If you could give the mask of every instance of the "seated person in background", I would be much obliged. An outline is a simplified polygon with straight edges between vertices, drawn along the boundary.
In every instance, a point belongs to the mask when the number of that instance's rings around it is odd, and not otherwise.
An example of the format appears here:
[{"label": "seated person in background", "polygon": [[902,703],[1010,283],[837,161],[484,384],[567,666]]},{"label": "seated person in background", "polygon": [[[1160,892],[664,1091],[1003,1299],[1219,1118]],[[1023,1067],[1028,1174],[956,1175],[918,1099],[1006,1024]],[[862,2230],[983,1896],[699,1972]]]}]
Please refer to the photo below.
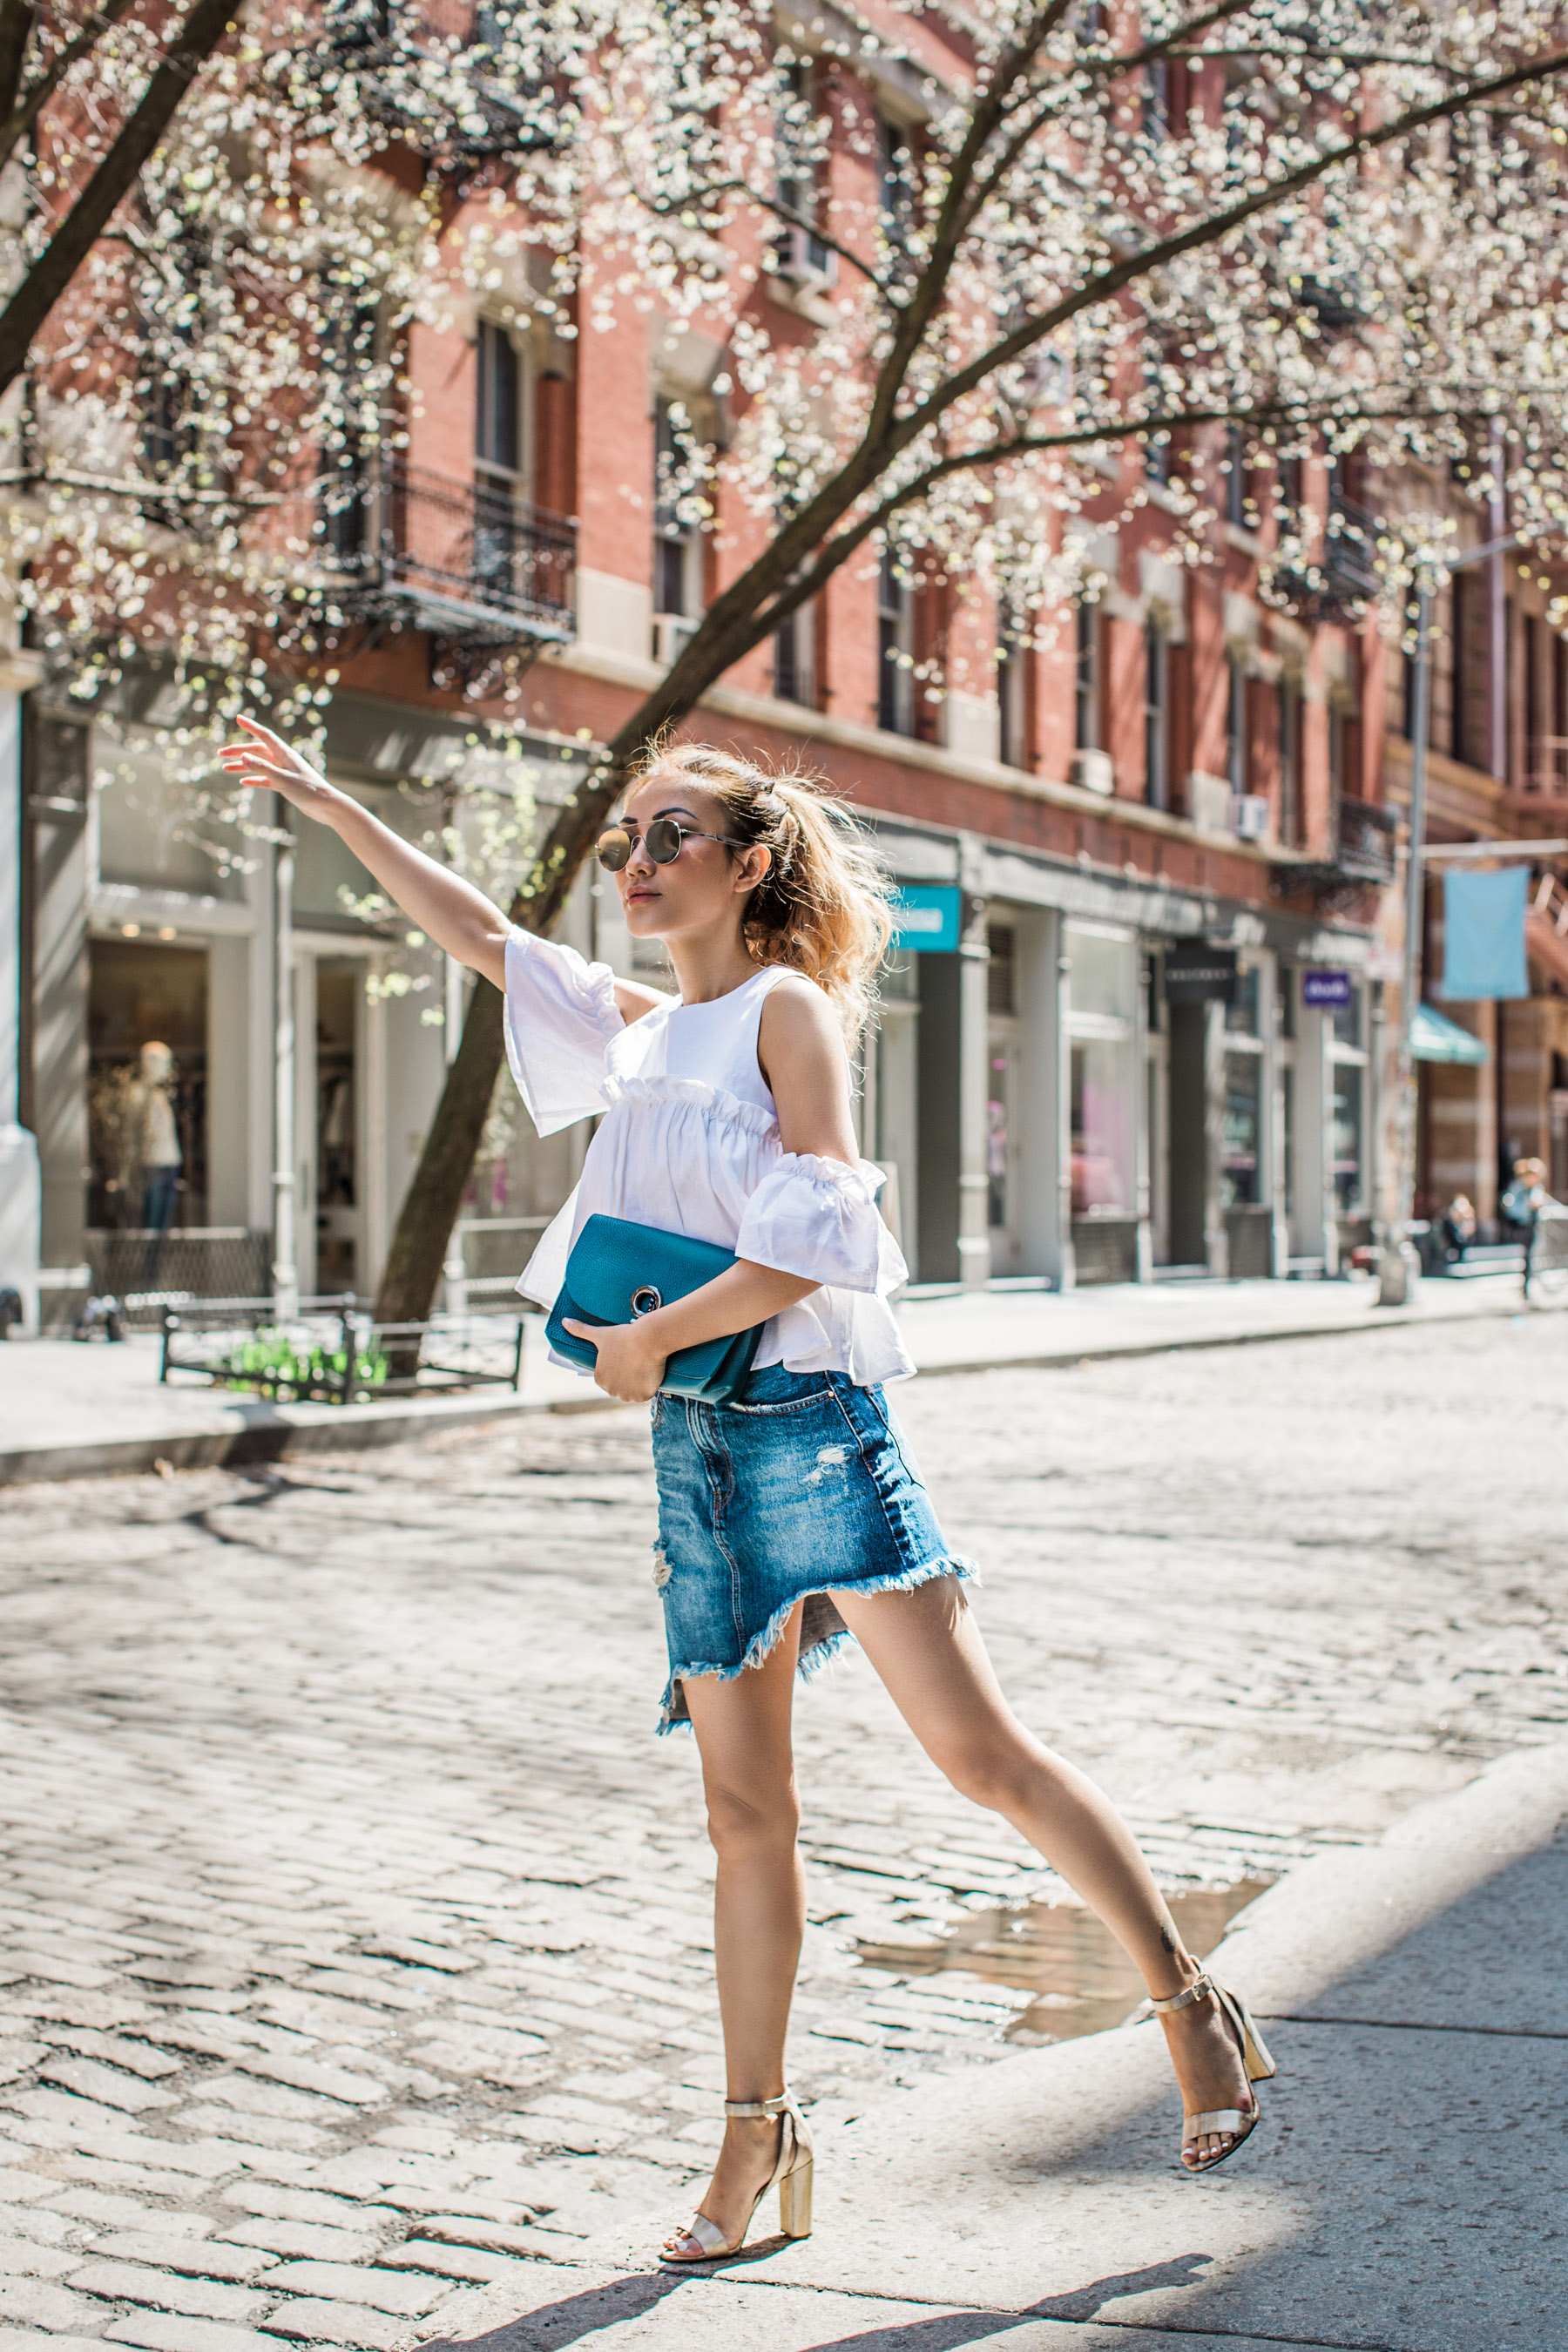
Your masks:
[{"label": "seated person in background", "polygon": [[1468,1196],[1461,1193],[1455,1196],[1438,1221],[1439,1235],[1451,1263],[1462,1261],[1467,1249],[1476,1237],[1478,1222],[1473,1206]]}]

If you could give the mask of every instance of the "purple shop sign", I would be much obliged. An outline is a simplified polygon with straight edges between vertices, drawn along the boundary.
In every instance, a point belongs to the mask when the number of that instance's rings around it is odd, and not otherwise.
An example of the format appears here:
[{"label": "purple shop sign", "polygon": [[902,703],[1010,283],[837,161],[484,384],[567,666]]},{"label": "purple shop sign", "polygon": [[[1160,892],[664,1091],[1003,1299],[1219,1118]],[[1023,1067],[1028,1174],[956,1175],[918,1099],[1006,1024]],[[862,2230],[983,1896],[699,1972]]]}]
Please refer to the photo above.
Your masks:
[{"label": "purple shop sign", "polygon": [[1302,973],[1302,1003],[1309,1008],[1331,1009],[1348,1006],[1352,1001],[1352,982],[1349,971],[1333,969],[1309,969]]}]

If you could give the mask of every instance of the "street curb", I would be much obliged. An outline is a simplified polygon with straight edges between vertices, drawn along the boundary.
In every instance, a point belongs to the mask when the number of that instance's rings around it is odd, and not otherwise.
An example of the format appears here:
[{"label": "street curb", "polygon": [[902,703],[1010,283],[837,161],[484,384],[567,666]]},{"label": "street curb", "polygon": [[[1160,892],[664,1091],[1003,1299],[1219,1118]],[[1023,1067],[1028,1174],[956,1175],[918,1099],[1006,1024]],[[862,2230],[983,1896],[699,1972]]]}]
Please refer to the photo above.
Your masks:
[{"label": "street curb", "polygon": [[1500,1320],[1556,1310],[1512,1299],[1429,1318],[1410,1309],[1371,1309],[1380,1319],[1359,1322],[1337,1322],[1106,1342],[1040,1355],[998,1356],[920,1365],[921,1378],[1005,1370],[1071,1370],[1093,1362],[1295,1340],[1378,1334],[1414,1328],[1434,1331],[1487,1320]]},{"label": "street curb", "polygon": [[264,1464],[305,1455],[366,1450],[433,1436],[452,1429],[469,1428],[535,1415],[566,1415],[617,1409],[616,1399],[587,1395],[582,1399],[480,1401],[460,1403],[435,1402],[409,1409],[367,1406],[330,1409],[332,1418],[309,1422],[274,1421],[237,1429],[171,1433],[160,1436],[18,1449],[0,1454],[0,1486],[65,1481],[80,1477],[142,1474],[163,1465],[174,1470]]},{"label": "street curb", "polygon": [[[173,1469],[245,1465],[312,1454],[362,1450],[414,1441],[446,1431],[542,1414],[566,1415],[622,1409],[613,1398],[591,1392],[576,1398],[451,1401],[433,1398],[408,1404],[300,1408],[321,1417],[297,1421],[282,1418],[237,1429],[176,1433],[153,1437],[0,1451],[0,1487],[91,1476],[142,1474],[165,1464]],[[1087,1364],[1303,1339],[1329,1339],[1419,1328],[1430,1330],[1555,1311],[1512,1298],[1426,1318],[1418,1309],[1368,1310],[1381,1319],[1099,1341],[1032,1355],[998,1354],[920,1365],[918,1376],[925,1380],[1002,1370],[1074,1370]]]}]

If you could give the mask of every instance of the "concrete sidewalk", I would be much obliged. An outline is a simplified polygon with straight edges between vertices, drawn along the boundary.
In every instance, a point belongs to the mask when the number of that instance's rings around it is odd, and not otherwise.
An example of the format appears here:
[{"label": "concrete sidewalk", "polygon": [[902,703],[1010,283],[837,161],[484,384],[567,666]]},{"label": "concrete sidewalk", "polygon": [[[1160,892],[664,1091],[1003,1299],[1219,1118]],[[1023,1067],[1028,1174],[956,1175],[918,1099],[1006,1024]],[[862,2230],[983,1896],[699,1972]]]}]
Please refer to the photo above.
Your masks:
[{"label": "concrete sidewalk", "polygon": [[447,2310],[443,2342],[498,2352],[550,2352],[585,2340],[616,2352],[949,2352],[959,2346],[1019,2352],[1561,2352],[1568,2343],[1568,2247],[1559,2224],[1568,2172],[1562,2126],[1568,2068],[1554,1933],[1568,1900],[1568,1747],[1511,1756],[1463,1790],[1408,1815],[1380,1846],[1319,1856],[1263,1896],[1226,1939],[1220,1963],[1258,2011],[1282,2071],[1261,2093],[1265,2117],[1252,2144],[1206,2181],[1182,2179],[1173,2162],[1179,2126],[1157,2028],[1134,2026],[1002,2061],[981,2079],[946,2079],[880,2106],[819,2140],[816,2235],[795,2246],[770,2236],[735,2263],[670,2278],[648,2262],[649,2241],[672,2217],[653,2214],[639,2237],[589,2246],[578,2263],[542,2262]]},{"label": "concrete sidewalk", "polygon": [[[541,1318],[528,1318],[523,1386],[354,1405],[279,1405],[224,1391],[186,1376],[161,1386],[157,1337],[139,1334],[121,1345],[15,1339],[0,1348],[0,1484],[149,1469],[161,1460],[178,1469],[366,1446],[531,1412],[593,1409],[607,1402],[586,1379],[549,1363]],[[1170,1349],[1386,1329],[1408,1323],[1442,1324],[1521,1312],[1518,1275],[1512,1273],[1423,1283],[1411,1305],[1396,1311],[1377,1307],[1375,1284],[1363,1276],[1341,1282],[1199,1282],[1097,1288],[1065,1295],[1009,1288],[908,1298],[899,1307],[902,1328],[921,1371],[952,1372],[1006,1365],[1059,1365]]]}]

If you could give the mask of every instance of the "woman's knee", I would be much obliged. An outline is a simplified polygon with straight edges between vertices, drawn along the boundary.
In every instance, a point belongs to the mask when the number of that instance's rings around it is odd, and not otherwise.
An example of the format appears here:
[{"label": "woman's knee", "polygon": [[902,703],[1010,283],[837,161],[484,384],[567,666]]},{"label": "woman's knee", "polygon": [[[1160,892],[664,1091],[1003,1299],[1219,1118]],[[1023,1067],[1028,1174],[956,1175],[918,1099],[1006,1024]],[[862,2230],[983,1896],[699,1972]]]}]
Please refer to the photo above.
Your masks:
[{"label": "woman's knee", "polygon": [[989,1727],[974,1733],[960,1733],[931,1743],[929,1753],[958,1792],[980,1807],[1009,1817],[1026,1808],[1037,1784],[1045,1759],[1020,1726],[1009,1728]]},{"label": "woman's knee", "polygon": [[710,1840],[721,1858],[734,1859],[768,1851],[793,1851],[799,1827],[801,1809],[793,1777],[775,1786],[710,1780],[705,1788]]}]

